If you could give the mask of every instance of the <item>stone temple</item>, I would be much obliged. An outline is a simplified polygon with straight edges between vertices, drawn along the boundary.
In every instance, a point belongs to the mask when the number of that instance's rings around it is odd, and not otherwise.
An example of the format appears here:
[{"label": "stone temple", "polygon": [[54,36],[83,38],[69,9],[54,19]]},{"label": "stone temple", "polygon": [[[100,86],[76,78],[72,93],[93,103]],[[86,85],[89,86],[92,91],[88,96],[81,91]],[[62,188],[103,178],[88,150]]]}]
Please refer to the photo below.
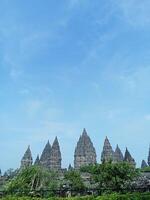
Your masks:
[{"label": "stone temple", "polygon": [[79,169],[82,166],[91,164],[95,164],[96,162],[96,152],[92,142],[85,129],[84,128],[82,135],[80,137],[78,143],[77,141],[77,145],[75,149],[74,158],[74,167],[75,169]]},{"label": "stone temple", "polygon": [[149,145],[149,150],[148,154],[147,163],[144,159],[143,161],[142,159],[141,168],[150,167],[150,147]]},{"label": "stone temple", "polygon": [[[76,146],[75,148],[74,157],[74,169],[76,170],[80,169],[80,167],[91,164],[96,164],[97,160],[96,151],[92,142],[88,134],[87,133],[86,129],[84,129],[81,136],[80,136]],[[35,160],[34,165],[39,166],[41,166],[48,169],[49,170],[55,170],[60,171],[64,170],[61,165],[62,160],[60,146],[57,137],[56,137],[52,145],[51,145],[49,141],[47,143],[44,148],[42,153],[40,157],[39,154]],[[122,162],[124,161],[129,163],[134,166],[136,165],[134,158],[131,155],[128,149],[126,148],[125,154],[122,153],[121,150],[118,145],[117,145],[115,150],[114,151],[108,139],[106,136],[104,143],[103,149],[101,155],[101,162],[108,162],[110,161],[114,163],[117,162]],[[32,153],[31,152],[30,147],[29,145],[21,161],[21,169],[32,165],[33,163]],[[149,148],[148,165],[150,165],[150,150]],[[146,162],[144,160],[142,163],[142,167],[146,166]],[[72,166],[70,164],[69,169],[72,169]]]}]

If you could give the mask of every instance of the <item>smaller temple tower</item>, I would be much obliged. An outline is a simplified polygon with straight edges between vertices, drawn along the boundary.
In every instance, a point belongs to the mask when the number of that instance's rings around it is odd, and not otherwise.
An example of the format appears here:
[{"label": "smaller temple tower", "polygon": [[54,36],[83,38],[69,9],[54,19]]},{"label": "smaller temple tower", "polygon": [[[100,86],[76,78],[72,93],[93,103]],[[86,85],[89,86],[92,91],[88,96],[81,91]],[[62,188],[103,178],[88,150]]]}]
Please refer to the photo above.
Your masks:
[{"label": "smaller temple tower", "polygon": [[145,160],[142,160],[141,167],[142,168],[144,168],[148,166]]},{"label": "smaller temple tower", "polygon": [[29,145],[21,161],[21,169],[31,166],[33,162],[32,154],[30,148],[30,147]]},{"label": "smaller temple tower", "polygon": [[114,152],[110,143],[107,137],[106,136],[104,143],[103,150],[101,154],[101,161],[103,162],[107,162],[115,160],[114,159]]},{"label": "smaller temple tower", "polygon": [[126,149],[124,159],[124,161],[129,163],[134,166],[136,166],[136,163],[134,159],[131,155],[127,148]]},{"label": "smaller temple tower", "polygon": [[51,152],[51,146],[49,142],[50,141],[48,141],[42,153],[40,158],[40,162],[41,166],[43,166],[45,168],[50,169],[50,160],[51,156],[50,158]]},{"label": "smaller temple tower", "polygon": [[38,154],[37,157],[34,163],[35,166],[40,166],[40,159]]},{"label": "smaller temple tower", "polygon": [[61,170],[61,161],[62,161],[60,148],[59,143],[57,137],[56,137],[54,141],[51,149],[50,160],[50,168],[57,171],[60,170]]},{"label": "smaller temple tower", "polygon": [[123,160],[123,155],[118,145],[117,146],[114,153],[114,162],[122,162]]},{"label": "smaller temple tower", "polygon": [[150,147],[149,145],[149,149],[148,160],[148,164],[150,167]]}]

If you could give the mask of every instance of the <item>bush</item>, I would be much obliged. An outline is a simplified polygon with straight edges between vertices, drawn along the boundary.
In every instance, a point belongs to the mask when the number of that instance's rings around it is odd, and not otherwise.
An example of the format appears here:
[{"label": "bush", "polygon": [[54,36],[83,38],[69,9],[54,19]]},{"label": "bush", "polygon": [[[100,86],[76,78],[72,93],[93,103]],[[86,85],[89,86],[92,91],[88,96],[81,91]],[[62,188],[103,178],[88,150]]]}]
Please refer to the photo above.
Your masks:
[{"label": "bush", "polygon": [[127,194],[123,194],[121,195],[117,194],[113,193],[115,194],[106,195],[97,197],[92,196],[78,197],[63,198],[59,198],[53,197],[45,199],[37,198],[25,197],[21,197],[9,196],[1,199],[4,200],[150,200],[150,193],[146,193],[140,194],[141,193]]}]

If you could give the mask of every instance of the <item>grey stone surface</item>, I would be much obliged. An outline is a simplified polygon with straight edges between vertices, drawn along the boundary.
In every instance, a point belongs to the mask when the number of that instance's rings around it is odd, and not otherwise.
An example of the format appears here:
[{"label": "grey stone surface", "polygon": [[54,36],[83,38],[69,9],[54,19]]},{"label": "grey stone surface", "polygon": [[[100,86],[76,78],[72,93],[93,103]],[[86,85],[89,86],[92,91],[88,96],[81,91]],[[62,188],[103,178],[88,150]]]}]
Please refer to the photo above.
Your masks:
[{"label": "grey stone surface", "polygon": [[134,166],[136,166],[136,163],[134,159],[131,155],[127,148],[126,149],[124,157],[124,161],[129,163]]},{"label": "grey stone surface", "polygon": [[71,164],[69,164],[68,169],[68,171],[72,171],[74,169]]},{"label": "grey stone surface", "polygon": [[148,159],[148,164],[150,167],[150,148],[149,146],[149,150]]},{"label": "grey stone surface", "polygon": [[50,167],[51,152],[51,146],[49,142],[50,141],[48,141],[44,149],[40,158],[40,162],[41,166],[42,166],[49,169]]},{"label": "grey stone surface", "polygon": [[144,168],[148,166],[145,160],[142,160],[141,167],[142,168]]},{"label": "grey stone surface", "polygon": [[40,159],[38,154],[37,157],[34,163],[35,166],[40,166]]},{"label": "grey stone surface", "polygon": [[75,169],[79,169],[82,165],[83,166],[91,164],[95,164],[96,162],[96,152],[92,142],[85,129],[84,128],[82,135],[80,137],[78,143],[77,141],[77,145],[75,149],[74,158],[74,167]]},{"label": "grey stone surface", "polygon": [[123,160],[123,155],[118,145],[117,145],[116,149],[115,149],[113,161],[116,162],[122,162]]},{"label": "grey stone surface", "polygon": [[59,170],[61,170],[61,161],[62,161],[60,148],[59,143],[57,137],[56,137],[54,141],[51,149],[50,160],[50,169]]},{"label": "grey stone surface", "polygon": [[101,161],[103,162],[107,162],[115,160],[114,159],[114,152],[110,143],[107,137],[106,136],[104,143],[103,150],[101,154]]},{"label": "grey stone surface", "polygon": [[32,155],[30,148],[30,147],[29,145],[21,161],[21,169],[24,168],[31,166],[33,162]]}]

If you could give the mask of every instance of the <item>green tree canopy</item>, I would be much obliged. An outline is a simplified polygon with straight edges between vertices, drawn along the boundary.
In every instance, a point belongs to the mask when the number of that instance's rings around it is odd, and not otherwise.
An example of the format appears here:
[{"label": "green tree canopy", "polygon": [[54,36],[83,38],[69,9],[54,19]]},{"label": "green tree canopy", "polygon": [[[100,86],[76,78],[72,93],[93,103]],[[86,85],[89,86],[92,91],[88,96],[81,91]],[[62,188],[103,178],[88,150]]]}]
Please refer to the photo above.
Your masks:
[{"label": "green tree canopy", "polygon": [[80,172],[73,170],[66,172],[64,176],[64,178],[67,182],[69,185],[70,189],[75,190],[83,190],[85,186],[84,185],[83,181],[81,177]]},{"label": "green tree canopy", "polygon": [[101,190],[102,191],[115,191],[120,192],[130,187],[130,185],[134,178],[138,176],[139,173],[137,169],[136,169],[131,165],[125,162],[115,163],[107,162],[109,163],[105,163],[88,166],[81,168],[82,173],[83,172],[87,172],[91,175],[91,179],[97,184],[97,188]]},{"label": "green tree canopy", "polygon": [[30,167],[29,167],[20,171],[16,177],[6,184],[6,189],[8,192],[23,191],[32,191],[46,189],[50,189],[52,190],[57,189],[58,186],[57,175],[55,172],[51,172],[43,168],[36,166],[32,166]]}]

